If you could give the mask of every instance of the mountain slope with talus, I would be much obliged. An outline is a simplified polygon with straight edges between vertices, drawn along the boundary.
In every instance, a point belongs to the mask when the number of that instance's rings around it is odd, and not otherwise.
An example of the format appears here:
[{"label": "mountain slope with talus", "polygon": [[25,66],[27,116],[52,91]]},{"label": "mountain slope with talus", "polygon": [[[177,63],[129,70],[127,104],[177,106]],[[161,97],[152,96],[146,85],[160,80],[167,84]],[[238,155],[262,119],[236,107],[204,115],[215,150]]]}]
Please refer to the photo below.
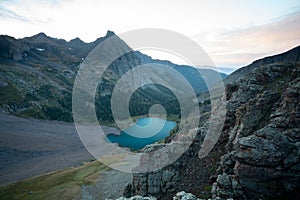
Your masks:
[{"label": "mountain slope with talus", "polygon": [[[111,48],[118,49],[123,45],[130,49],[125,42],[120,39],[112,32],[108,30],[107,35],[87,44],[78,38],[76,38],[68,42],[62,39],[52,38],[43,33],[21,39],[16,39],[11,36],[0,35],[0,106],[5,112],[15,114],[20,116],[65,121],[72,121],[72,94],[73,84],[80,66],[84,63],[86,58],[95,47],[110,37],[115,36],[118,38],[115,43]],[[110,109],[110,102],[111,94],[117,81],[123,75],[127,72],[133,70],[137,66],[145,64],[162,64],[176,70],[184,76],[197,93],[208,90],[203,79],[196,69],[190,66],[181,66],[168,62],[153,59],[148,56],[136,51],[130,51],[111,63],[103,76],[96,95],[99,121],[112,121],[113,119]],[[179,114],[178,103],[174,95],[170,90],[158,85],[152,85],[145,89],[140,87],[133,97],[133,104],[130,108],[133,115],[142,115],[148,113],[150,106],[157,103],[165,105],[172,114]],[[147,74],[133,73],[136,78],[128,81],[140,81],[147,78]],[[202,69],[202,74],[218,74],[216,71]],[[226,77],[222,73],[221,77]],[[106,55],[109,56],[109,50]]]},{"label": "mountain slope with talus", "polygon": [[66,121],[71,121],[71,95],[73,83],[80,64],[91,50],[105,38],[100,38],[92,43],[83,43],[80,46],[72,41],[68,42],[60,39],[51,38],[42,33],[30,37],[21,39],[17,39],[7,36],[0,36],[0,74],[1,86],[0,91],[1,95],[0,100],[1,107],[4,111],[22,116],[51,119]]}]

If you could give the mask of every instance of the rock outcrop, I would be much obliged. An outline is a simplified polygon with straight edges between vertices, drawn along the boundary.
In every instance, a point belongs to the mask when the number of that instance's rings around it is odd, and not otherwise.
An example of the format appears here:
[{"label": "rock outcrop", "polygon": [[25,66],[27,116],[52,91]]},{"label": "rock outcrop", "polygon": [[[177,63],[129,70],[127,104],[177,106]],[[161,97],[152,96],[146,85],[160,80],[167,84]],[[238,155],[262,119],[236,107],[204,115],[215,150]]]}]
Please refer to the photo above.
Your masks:
[{"label": "rock outcrop", "polygon": [[[300,90],[300,64],[296,62],[281,62],[260,66],[238,81],[226,85],[226,94],[223,98],[227,101],[226,109],[227,109],[225,124],[218,142],[210,153],[204,159],[199,159],[197,154],[206,132],[201,128],[189,149],[174,163],[158,171],[141,174],[135,174],[130,189],[131,193],[146,196],[151,195],[161,199],[169,199],[179,191],[184,190],[192,193],[202,198],[210,198],[208,190],[211,190],[213,199],[266,199],[281,198],[286,199],[299,197],[297,192],[300,188]],[[209,122],[206,118],[204,121]]]},{"label": "rock outcrop", "polygon": [[[177,194],[178,191],[184,190],[197,196],[203,198],[209,198],[211,188],[209,181],[210,176],[214,175],[220,158],[225,149],[226,139],[225,137],[221,137],[211,152],[205,158],[199,158],[198,154],[203,140],[209,126],[209,113],[207,113],[202,115],[201,119],[202,123],[199,128],[197,133],[192,143],[183,154],[173,163],[159,170],[145,173],[139,173],[133,174],[133,179],[132,184],[128,185],[125,190],[124,196],[138,195],[145,196],[154,196],[160,199],[170,199]],[[146,152],[150,152],[154,151],[158,148],[167,148],[165,147],[174,145],[176,148],[180,148],[180,145],[176,146],[176,142],[178,142],[178,135],[174,134],[173,137],[165,139],[168,141],[172,140],[171,143],[146,146],[144,150]],[[159,163],[164,161],[164,159],[172,157],[172,155],[167,152],[156,156],[151,157],[148,159],[148,163],[155,162]],[[144,160],[141,160],[141,167],[144,164]],[[176,153],[176,149],[170,151]]]},{"label": "rock outcrop", "polygon": [[241,199],[265,199],[279,197],[286,198],[297,197],[297,192],[300,188],[300,161],[299,163],[300,151],[299,145],[300,138],[300,65],[295,63],[277,63],[260,67],[249,74],[235,85],[236,90],[232,93],[227,105],[229,119],[233,126],[224,129],[223,133],[228,135],[228,142],[226,146],[226,153],[222,156],[217,178],[212,190],[214,197]]},{"label": "rock outcrop", "polygon": [[173,197],[173,200],[201,200],[199,199],[194,195],[190,193],[187,193],[183,191],[179,192],[176,194],[177,195]]},{"label": "rock outcrop", "polygon": [[127,198],[125,197],[121,197],[115,200],[157,200],[157,198],[153,197],[144,197],[138,195],[131,197]]},{"label": "rock outcrop", "polygon": [[[194,195],[190,193],[187,193],[183,191],[179,192],[173,197],[173,200],[202,200],[198,198]],[[136,196],[125,198],[127,197],[121,197],[115,200],[156,200],[156,198],[154,197],[144,197],[137,195]]]}]

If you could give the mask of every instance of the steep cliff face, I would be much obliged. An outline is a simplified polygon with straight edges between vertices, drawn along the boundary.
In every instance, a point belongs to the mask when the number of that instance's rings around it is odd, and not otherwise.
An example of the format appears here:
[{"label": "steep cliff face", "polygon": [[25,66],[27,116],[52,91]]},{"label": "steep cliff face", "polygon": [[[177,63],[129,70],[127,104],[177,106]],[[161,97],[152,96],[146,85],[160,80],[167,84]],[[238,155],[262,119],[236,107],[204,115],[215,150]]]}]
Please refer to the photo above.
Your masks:
[{"label": "steep cliff face", "polygon": [[226,198],[243,199],[296,198],[297,192],[300,188],[300,90],[300,62],[279,62],[263,65],[258,67],[238,81],[226,85],[226,96],[222,97],[226,99],[226,120],[218,142],[206,158],[199,159],[197,154],[206,132],[205,124],[209,123],[209,118],[201,119],[202,124],[196,137],[189,149],[175,162],[159,171],[142,174],[135,174],[132,185],[127,187],[125,194],[129,196],[135,194],[154,196],[160,199],[169,199],[179,191],[185,190],[203,198],[208,198],[212,184],[212,191],[213,198],[228,199]]},{"label": "steep cliff face", "polygon": [[300,187],[300,162],[299,162],[300,150],[300,65],[295,63],[276,63],[259,67],[237,83],[227,87],[234,88],[228,95],[229,99],[227,106],[227,120],[231,122],[231,126],[223,130],[223,134],[228,136],[228,141],[226,147],[226,153],[222,156],[217,178],[212,190],[214,197],[218,196],[222,198],[247,199],[264,199],[278,197],[297,197],[297,192]]},{"label": "steep cliff face", "polygon": [[[222,134],[217,143],[205,158],[199,158],[198,154],[205,136],[210,125],[210,109],[201,109],[200,125],[196,135],[193,139],[192,143],[184,153],[173,163],[159,170],[146,173],[140,173],[134,174],[132,183],[125,188],[124,196],[129,197],[134,195],[151,196],[157,197],[159,199],[172,199],[178,192],[183,190],[189,193],[195,194],[196,196],[204,198],[210,198],[211,182],[210,178],[212,175],[216,175],[219,159],[225,150],[225,146],[227,139]],[[181,138],[182,133],[180,134],[174,134],[165,139],[166,144],[155,144],[145,147],[143,151],[147,153],[154,151],[161,148],[166,148],[173,145],[177,148],[173,149],[154,156],[149,156],[148,160],[141,159],[140,166],[143,167],[147,167],[147,164],[155,162],[159,165],[163,161],[170,158],[176,154],[176,150],[181,148],[180,144],[184,145],[184,141],[190,139]],[[180,142],[178,146],[174,145],[178,142]]]},{"label": "steep cliff face", "polygon": [[[203,139],[205,130],[199,132],[188,151],[185,152],[177,161],[166,167],[160,170],[152,172],[140,174],[134,174],[132,184],[127,186],[125,190],[124,196],[128,197],[136,194],[144,196],[153,196],[159,199],[171,199],[180,191],[184,190],[190,193],[192,193],[199,197],[209,198],[211,187],[209,183],[209,178],[216,171],[219,158],[223,149],[224,145],[219,145],[210,152],[208,156],[201,160],[198,156],[199,149]],[[156,149],[153,145],[150,149]],[[165,157],[165,155],[161,155],[161,157]]]}]

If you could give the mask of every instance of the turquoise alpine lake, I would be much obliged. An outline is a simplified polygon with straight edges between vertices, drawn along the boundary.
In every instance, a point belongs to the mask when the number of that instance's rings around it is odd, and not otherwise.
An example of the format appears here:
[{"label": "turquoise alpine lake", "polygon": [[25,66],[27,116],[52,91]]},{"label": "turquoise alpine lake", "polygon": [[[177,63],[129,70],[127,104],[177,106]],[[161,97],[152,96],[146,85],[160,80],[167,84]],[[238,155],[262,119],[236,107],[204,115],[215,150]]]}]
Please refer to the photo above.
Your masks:
[{"label": "turquoise alpine lake", "polygon": [[141,149],[146,146],[146,145],[151,144],[167,137],[172,129],[176,126],[176,123],[172,121],[168,121],[163,119],[157,118],[139,118],[135,124],[129,127],[123,131],[118,135],[110,134],[107,137],[109,141],[113,143],[117,143],[122,147],[127,147],[131,149],[132,150],[137,150]]}]

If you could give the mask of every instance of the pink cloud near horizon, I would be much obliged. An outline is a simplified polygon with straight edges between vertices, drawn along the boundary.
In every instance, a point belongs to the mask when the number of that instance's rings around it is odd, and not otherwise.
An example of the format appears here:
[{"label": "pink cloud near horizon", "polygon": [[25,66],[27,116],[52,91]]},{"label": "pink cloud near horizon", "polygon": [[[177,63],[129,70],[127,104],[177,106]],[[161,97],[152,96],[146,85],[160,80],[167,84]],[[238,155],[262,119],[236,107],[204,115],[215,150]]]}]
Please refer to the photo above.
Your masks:
[{"label": "pink cloud near horizon", "polygon": [[255,60],[263,57],[281,53],[299,45],[300,45],[300,11],[285,16],[281,18],[272,20],[270,23],[231,31],[221,31],[214,33],[199,34],[193,37],[197,41],[202,45],[214,62],[216,66],[229,67],[233,67],[237,68],[249,64]]}]

